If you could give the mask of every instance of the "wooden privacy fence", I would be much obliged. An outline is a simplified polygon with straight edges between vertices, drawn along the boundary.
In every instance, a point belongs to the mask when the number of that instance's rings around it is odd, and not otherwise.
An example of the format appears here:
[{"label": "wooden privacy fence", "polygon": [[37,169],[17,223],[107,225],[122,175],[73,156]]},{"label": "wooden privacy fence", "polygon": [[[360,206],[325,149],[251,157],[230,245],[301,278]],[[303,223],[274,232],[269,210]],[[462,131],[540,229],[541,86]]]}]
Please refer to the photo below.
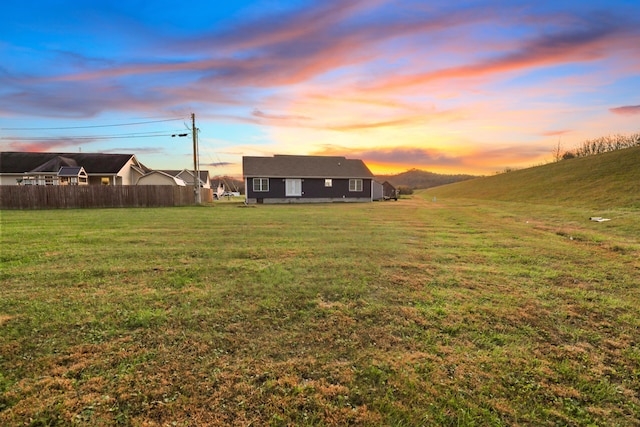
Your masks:
[{"label": "wooden privacy fence", "polygon": [[[90,186],[0,186],[0,209],[46,209],[69,208],[100,208],[123,207],[162,207],[195,205],[194,187],[156,186]],[[210,189],[201,189],[201,197],[203,203],[212,201],[212,194]]]}]

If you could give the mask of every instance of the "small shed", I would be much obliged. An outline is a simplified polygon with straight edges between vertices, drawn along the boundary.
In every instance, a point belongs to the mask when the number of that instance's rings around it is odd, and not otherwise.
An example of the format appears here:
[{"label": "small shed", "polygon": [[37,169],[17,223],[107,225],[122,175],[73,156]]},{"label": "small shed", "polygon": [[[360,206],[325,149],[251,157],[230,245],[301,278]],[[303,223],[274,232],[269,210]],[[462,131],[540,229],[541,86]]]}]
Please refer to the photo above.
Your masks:
[{"label": "small shed", "polygon": [[396,188],[390,183],[386,181],[382,184],[383,190],[383,198],[386,200],[394,199],[393,200],[397,201],[398,196],[398,192]]}]

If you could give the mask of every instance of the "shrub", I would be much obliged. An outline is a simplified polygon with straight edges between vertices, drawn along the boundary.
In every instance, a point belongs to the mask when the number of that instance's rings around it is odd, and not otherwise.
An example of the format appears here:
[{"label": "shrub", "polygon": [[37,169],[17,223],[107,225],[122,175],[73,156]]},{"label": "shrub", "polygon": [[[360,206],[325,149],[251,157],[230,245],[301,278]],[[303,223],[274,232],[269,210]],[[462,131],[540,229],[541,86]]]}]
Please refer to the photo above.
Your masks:
[{"label": "shrub", "polygon": [[400,186],[398,186],[397,189],[399,195],[409,195],[413,194],[413,190],[411,187],[402,185]]}]

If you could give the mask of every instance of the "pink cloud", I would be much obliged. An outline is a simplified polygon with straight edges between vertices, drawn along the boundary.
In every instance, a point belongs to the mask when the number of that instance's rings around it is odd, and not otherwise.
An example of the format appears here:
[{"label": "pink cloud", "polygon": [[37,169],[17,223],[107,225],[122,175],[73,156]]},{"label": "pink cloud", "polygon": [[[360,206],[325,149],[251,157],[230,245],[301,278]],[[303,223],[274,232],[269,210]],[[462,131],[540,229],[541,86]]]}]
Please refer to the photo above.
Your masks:
[{"label": "pink cloud", "polygon": [[[360,13],[372,12],[381,1],[359,1],[355,2],[324,2],[319,6],[303,9],[280,16],[271,16],[217,33],[209,34],[169,45],[178,58],[183,57],[185,52],[197,52],[199,59],[182,59],[115,64],[104,61],[98,64],[99,68],[85,71],[31,79],[30,83],[61,81],[75,82],[89,80],[123,78],[128,76],[173,73],[189,74],[196,78],[198,86],[224,81],[226,85],[239,86],[271,87],[300,83],[327,72],[347,66],[367,62],[381,54],[378,48],[381,43],[401,37],[445,29],[486,18],[486,14],[479,10],[470,10],[398,18],[350,23],[349,19]],[[86,62],[96,63],[91,57]]]},{"label": "pink cloud", "polygon": [[346,156],[352,158],[360,158],[366,161],[382,164],[384,163],[393,164],[404,164],[409,165],[424,164],[425,166],[432,165],[450,165],[458,163],[459,159],[436,149],[432,149],[412,147],[382,147],[374,149],[357,149],[335,146],[325,146],[323,149],[311,154],[318,155],[337,155]]},{"label": "pink cloud", "polygon": [[622,115],[639,115],[640,113],[640,105],[636,105],[632,106],[625,106],[613,108],[609,109],[609,111],[615,114]]},{"label": "pink cloud", "polygon": [[436,80],[458,78],[470,78],[519,70],[533,67],[550,66],[578,62],[588,62],[603,58],[608,54],[607,48],[616,40],[627,36],[619,26],[607,22],[594,24],[577,30],[560,32],[521,43],[518,49],[496,57],[477,62],[455,67],[450,67],[422,73],[389,77],[379,85],[373,87],[377,89],[394,89],[428,83]]},{"label": "pink cloud", "polygon": [[[96,49],[83,53],[61,53],[31,76],[19,75],[20,71],[0,73],[0,85],[8,88],[0,99],[0,112],[70,118],[96,117],[107,111],[197,111],[199,119],[284,128],[300,128],[330,132],[309,133],[308,141],[316,141],[326,134],[344,140],[360,137],[390,141],[388,135],[395,131],[400,145],[419,140],[405,138],[404,128],[411,134],[442,135],[458,144],[511,143],[522,135],[559,136],[578,128],[558,115],[557,100],[573,93],[576,82],[559,85],[554,73],[544,73],[546,81],[538,84],[538,74],[531,80],[507,83],[518,88],[514,93],[476,85],[479,80],[501,86],[501,81],[543,67],[590,62],[608,58],[596,72],[580,70],[581,85],[588,90],[604,82],[602,75],[615,80],[620,67],[619,56],[636,39],[637,27],[603,14],[591,18],[584,9],[577,13],[543,12],[532,6],[489,7],[481,2],[461,9],[424,2],[392,2],[388,0],[328,0],[284,13],[264,15],[193,36],[168,39],[167,34],[147,41],[155,45],[114,53],[112,57],[92,58],[110,53]],[[367,153],[374,161],[422,159],[427,163],[468,165],[482,162],[477,156],[487,154],[495,161],[516,162],[518,146],[501,153],[477,153],[452,157],[430,150],[402,147]],[[613,114],[638,114],[638,105],[610,109]],[[456,121],[456,127],[438,126]],[[426,90],[418,86],[436,82]],[[541,154],[522,151],[538,158]]]},{"label": "pink cloud", "polygon": [[175,46],[179,49],[192,48],[199,50],[218,49],[217,40],[221,40],[223,49],[227,52],[234,53],[238,50],[254,49],[272,45],[278,45],[295,40],[308,40],[308,35],[321,33],[327,28],[332,27],[354,15],[370,8],[381,1],[362,0],[346,2],[326,1],[314,6],[275,16],[272,15],[240,25],[229,28],[220,32],[205,35]]}]

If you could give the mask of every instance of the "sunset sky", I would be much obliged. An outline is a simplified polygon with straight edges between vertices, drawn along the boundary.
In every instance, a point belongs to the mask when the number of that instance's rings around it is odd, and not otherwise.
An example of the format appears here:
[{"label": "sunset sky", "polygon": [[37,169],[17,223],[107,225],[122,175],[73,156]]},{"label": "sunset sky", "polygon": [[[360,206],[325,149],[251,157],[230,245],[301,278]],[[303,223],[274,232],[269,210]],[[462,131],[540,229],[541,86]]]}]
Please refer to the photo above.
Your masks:
[{"label": "sunset sky", "polygon": [[396,173],[415,168],[441,173],[489,174],[508,168],[522,168],[551,161],[553,148],[573,149],[587,138],[640,132],[640,1],[556,1],[294,0],[220,1],[4,1],[0,21],[0,150],[5,151],[34,151],[134,153],[143,164],[155,169],[193,168],[191,138],[172,138],[170,134],[187,132],[192,111],[200,129],[200,163],[214,175],[241,175],[241,156],[284,154],[337,155],[363,159],[375,174]]}]

